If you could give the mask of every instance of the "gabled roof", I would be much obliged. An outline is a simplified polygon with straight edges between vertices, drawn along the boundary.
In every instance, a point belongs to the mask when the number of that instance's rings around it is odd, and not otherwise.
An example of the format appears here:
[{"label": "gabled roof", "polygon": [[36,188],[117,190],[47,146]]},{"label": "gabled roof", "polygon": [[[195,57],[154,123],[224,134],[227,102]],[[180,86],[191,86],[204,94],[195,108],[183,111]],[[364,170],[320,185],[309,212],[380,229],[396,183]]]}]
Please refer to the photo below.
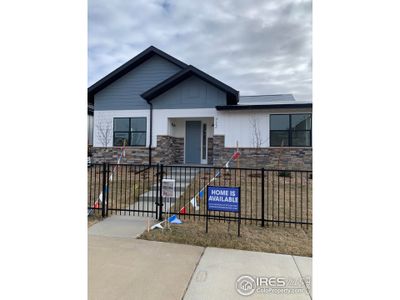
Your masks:
[{"label": "gabled roof", "polygon": [[95,94],[107,86],[123,76],[153,56],[158,55],[172,63],[182,68],[186,68],[187,64],[173,57],[157,48],[153,46],[151,46],[145,50],[121,66],[89,87],[88,92],[88,102],[93,104],[94,100],[94,94]]},{"label": "gabled roof", "polygon": [[150,101],[178,84],[191,76],[195,76],[207,82],[217,88],[227,93],[227,105],[237,105],[239,98],[239,92],[231,87],[191,65],[189,65],[181,71],[175,74],[140,95],[148,101]]}]

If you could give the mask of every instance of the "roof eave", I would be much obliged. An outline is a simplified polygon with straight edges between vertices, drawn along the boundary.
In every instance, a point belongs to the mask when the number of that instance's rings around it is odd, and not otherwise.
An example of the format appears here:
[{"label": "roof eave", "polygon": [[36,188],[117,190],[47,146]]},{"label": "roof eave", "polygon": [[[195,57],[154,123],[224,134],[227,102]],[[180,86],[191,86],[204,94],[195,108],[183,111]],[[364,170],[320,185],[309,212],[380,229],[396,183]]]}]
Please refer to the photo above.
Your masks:
[{"label": "roof eave", "polygon": [[246,110],[267,109],[273,109],[302,108],[312,108],[312,103],[296,103],[292,104],[274,104],[254,105],[236,105],[216,106],[217,111],[218,110]]},{"label": "roof eave", "polygon": [[[188,69],[184,69],[179,72],[166,79],[148,90],[141,94],[141,97],[148,101],[150,101],[162,94],[180,82],[184,80],[190,76],[189,71]],[[179,79],[179,82],[175,82],[178,81]]]},{"label": "roof eave", "polygon": [[153,99],[169,90],[183,81],[193,75],[198,77],[219,89],[227,93],[227,105],[231,104],[236,105],[239,100],[239,92],[207,74],[197,69],[192,66],[188,66],[188,67],[177,73],[168,78],[162,82],[141,94],[141,97],[149,101],[153,100]]}]

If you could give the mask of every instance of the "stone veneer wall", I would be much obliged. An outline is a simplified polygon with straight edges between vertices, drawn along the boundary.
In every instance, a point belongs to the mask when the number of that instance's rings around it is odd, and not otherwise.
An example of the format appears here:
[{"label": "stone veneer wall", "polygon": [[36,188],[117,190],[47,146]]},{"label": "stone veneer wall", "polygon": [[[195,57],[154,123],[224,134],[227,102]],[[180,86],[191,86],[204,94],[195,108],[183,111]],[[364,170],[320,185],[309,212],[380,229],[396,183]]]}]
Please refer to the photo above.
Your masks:
[{"label": "stone veneer wall", "polygon": [[[291,169],[312,170],[312,148],[289,147],[283,148],[262,148],[258,149],[250,148],[238,148],[241,153],[240,160],[240,167],[258,168]],[[184,164],[184,138],[179,138],[168,136],[157,136],[157,146],[152,149],[152,164],[161,163],[169,165],[172,164]],[[235,148],[224,148],[224,136],[219,135],[212,138],[208,138],[208,164],[212,164],[216,166],[223,166],[235,151]],[[111,163],[116,163],[121,151],[121,147],[92,147],[92,163],[101,163],[104,161]],[[148,164],[148,147],[125,147],[126,157],[122,159],[121,163]],[[230,166],[235,167],[237,162],[233,162]],[[278,162],[280,155],[280,164]]]},{"label": "stone veneer wall", "polygon": [[[105,162],[112,163],[116,163],[118,158],[121,153],[121,147],[92,147],[92,163],[100,163]],[[126,157],[121,160],[122,163],[147,164],[148,162],[148,148],[144,147],[126,147],[125,149]]]},{"label": "stone veneer wall", "polygon": [[207,156],[208,154],[207,160],[207,164],[212,165],[213,163],[213,138],[208,138],[207,145],[208,149],[207,150]]},{"label": "stone veneer wall", "polygon": [[[152,148],[152,164],[162,163],[165,164],[183,164],[184,138],[179,138],[168,136],[157,136],[157,146]],[[98,163],[107,162],[112,163],[116,163],[119,155],[121,154],[121,147],[92,147],[92,163]],[[121,160],[122,163],[144,164],[148,164],[148,147],[126,147],[125,150],[126,157]]]},{"label": "stone veneer wall", "polygon": [[172,148],[173,150],[173,163],[176,164],[183,164],[184,162],[184,138],[171,137],[173,142]]},{"label": "stone veneer wall", "polygon": [[[238,148],[241,154],[240,159],[240,167],[257,168],[281,169],[294,170],[312,170],[312,148],[308,147],[282,147],[284,148],[276,147],[270,148],[262,148],[258,149],[250,148]],[[213,164],[216,166],[222,166],[226,163],[236,150],[235,148],[224,148],[224,135],[215,135],[213,139]],[[230,165],[235,168],[236,162],[234,162]],[[278,162],[280,156],[280,163]]]}]

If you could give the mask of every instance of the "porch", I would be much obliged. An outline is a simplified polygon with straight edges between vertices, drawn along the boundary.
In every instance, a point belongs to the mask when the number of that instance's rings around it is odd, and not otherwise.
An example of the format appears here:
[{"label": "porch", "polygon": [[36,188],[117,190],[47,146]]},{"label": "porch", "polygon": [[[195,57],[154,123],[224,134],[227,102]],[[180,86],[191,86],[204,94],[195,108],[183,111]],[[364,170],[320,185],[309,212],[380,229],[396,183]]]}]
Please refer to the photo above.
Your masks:
[{"label": "porch", "polygon": [[212,151],[213,147],[214,123],[214,117],[208,117],[178,118],[168,118],[168,136],[171,137],[173,152],[171,154],[175,156],[174,161],[179,164],[198,164],[205,165],[213,163]]}]

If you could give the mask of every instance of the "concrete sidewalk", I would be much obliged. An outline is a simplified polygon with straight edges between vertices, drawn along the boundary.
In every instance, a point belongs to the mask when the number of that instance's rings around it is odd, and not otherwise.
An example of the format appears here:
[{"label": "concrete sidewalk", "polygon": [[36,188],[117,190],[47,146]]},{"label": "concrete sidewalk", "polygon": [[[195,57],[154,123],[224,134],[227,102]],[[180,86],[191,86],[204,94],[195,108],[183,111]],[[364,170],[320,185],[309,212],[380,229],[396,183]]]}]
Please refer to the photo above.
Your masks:
[{"label": "concrete sidewalk", "polygon": [[98,236],[89,236],[88,268],[89,286],[89,299],[105,300],[122,299],[160,299],[173,300],[182,298],[204,248],[200,247],[122,238],[114,238]]},{"label": "concrete sidewalk", "polygon": [[[311,258],[303,257],[294,257],[290,255],[273,254],[258,252],[216,248],[206,248],[206,249],[194,274],[184,298],[185,300],[194,299],[244,299],[246,297],[238,293],[236,286],[238,278],[244,275],[251,276],[254,280],[256,276],[263,277],[279,277],[284,279],[297,280],[296,287],[300,288],[293,294],[289,294],[294,290],[283,292],[277,288],[273,294],[270,290],[261,291],[257,291],[256,286],[254,291],[248,290],[250,299],[311,299],[309,292],[304,284],[304,280],[309,280],[307,276],[311,276]],[[300,270],[297,265],[302,265]],[[303,278],[302,273],[305,274]]]},{"label": "concrete sidewalk", "polygon": [[248,299],[311,299],[311,286],[304,286],[311,279],[311,258],[230,249],[208,248],[187,245],[140,240],[136,239],[147,227],[147,218],[133,217],[119,217],[113,216],[98,223],[89,228],[88,250],[89,299],[186,299],[246,299],[236,291],[243,283],[236,280],[243,275],[249,275],[253,280],[256,276],[269,277],[281,277],[285,279],[296,280],[296,287],[300,290],[295,293],[272,294],[271,292],[265,293],[255,289]]}]

